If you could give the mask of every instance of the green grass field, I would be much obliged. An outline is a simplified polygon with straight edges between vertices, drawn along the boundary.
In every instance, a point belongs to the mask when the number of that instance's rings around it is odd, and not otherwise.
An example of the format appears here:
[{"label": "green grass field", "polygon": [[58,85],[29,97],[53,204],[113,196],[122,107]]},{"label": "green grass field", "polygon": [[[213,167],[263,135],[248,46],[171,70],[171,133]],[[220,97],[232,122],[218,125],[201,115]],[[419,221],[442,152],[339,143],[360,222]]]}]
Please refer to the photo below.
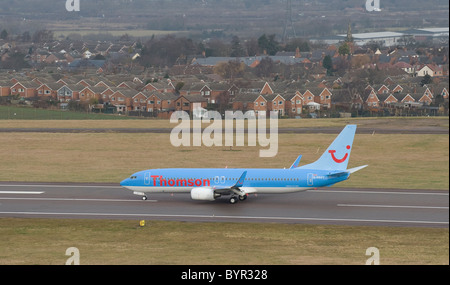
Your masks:
[{"label": "green grass field", "polygon": [[27,107],[7,106],[0,106],[0,121],[4,120],[4,122],[11,121],[20,120],[24,120],[29,123],[33,120],[114,120],[137,119],[133,117],[122,116],[115,114],[116,115],[91,113],[68,111],[43,109]]},{"label": "green grass field", "polygon": [[[278,155],[272,158],[259,158],[260,147],[243,146],[230,148],[226,147],[173,147],[170,142],[170,134],[142,133],[131,134],[125,133],[0,133],[0,156],[2,160],[0,167],[0,181],[61,182],[106,182],[117,183],[136,171],[152,168],[168,168],[179,167],[182,160],[184,167],[199,167],[214,168],[218,167],[241,168],[251,167],[260,168],[278,168],[289,167],[299,154],[303,155],[301,165],[312,162],[317,159],[336,136],[332,134],[279,134]],[[340,187],[356,187],[422,189],[449,189],[449,135],[414,135],[362,134],[356,136],[351,155],[349,167],[353,167],[368,164],[368,167],[352,175],[348,181],[336,185]]]},{"label": "green grass field", "polygon": [[74,220],[1,218],[0,223],[0,235],[2,239],[0,246],[0,264],[64,264],[69,257],[64,255],[68,247],[77,247],[80,252],[80,264],[156,264],[160,265],[185,264],[193,265],[198,264],[240,264],[244,265],[259,264],[349,264],[364,265],[369,256],[365,255],[367,247],[378,247],[380,254],[380,264],[448,264],[449,248],[449,229],[381,227],[355,227],[345,226],[239,223],[197,223],[146,221],[146,227],[139,227],[139,221],[121,220]]}]

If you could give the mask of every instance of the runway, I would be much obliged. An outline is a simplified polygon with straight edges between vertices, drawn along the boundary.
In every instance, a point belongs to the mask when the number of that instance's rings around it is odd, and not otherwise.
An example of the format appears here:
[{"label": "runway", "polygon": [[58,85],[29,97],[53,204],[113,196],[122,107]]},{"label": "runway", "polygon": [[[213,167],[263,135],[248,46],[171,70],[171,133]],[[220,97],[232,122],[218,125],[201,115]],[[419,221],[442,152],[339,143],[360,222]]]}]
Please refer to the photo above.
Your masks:
[{"label": "runway", "polygon": [[387,189],[367,189],[323,188],[298,193],[275,195],[250,195],[246,201],[231,205],[225,197],[212,202],[190,200],[190,194],[175,194],[161,193],[150,195],[147,201],[143,201],[128,190],[114,184],[70,184],[10,183],[2,182],[0,186],[0,217],[55,218],[166,220],[198,222],[253,222],[349,225],[381,226],[436,227],[449,228],[449,191],[417,190]]}]

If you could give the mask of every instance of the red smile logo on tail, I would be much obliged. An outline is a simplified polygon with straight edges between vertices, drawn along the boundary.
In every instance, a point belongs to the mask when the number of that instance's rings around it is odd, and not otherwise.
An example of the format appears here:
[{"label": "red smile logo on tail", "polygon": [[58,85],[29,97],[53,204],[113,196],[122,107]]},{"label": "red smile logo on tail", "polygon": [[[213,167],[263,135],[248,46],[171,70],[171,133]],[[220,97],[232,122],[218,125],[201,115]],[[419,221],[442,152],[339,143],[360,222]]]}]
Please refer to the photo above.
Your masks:
[{"label": "red smile logo on tail", "polygon": [[[335,157],[336,150],[329,150],[328,152],[330,153],[333,160],[334,161],[337,163],[343,163],[348,157],[348,153],[346,153],[342,159],[339,159]],[[350,145],[348,145],[345,147],[349,150],[351,148]]]}]

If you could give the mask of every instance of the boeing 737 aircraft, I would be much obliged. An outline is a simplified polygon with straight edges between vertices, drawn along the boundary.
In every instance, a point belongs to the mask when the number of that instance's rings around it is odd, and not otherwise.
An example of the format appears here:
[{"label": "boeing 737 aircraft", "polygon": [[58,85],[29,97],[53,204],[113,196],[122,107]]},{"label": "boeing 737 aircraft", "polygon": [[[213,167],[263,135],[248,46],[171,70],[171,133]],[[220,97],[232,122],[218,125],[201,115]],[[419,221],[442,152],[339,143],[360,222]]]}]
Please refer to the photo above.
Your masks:
[{"label": "boeing 737 aircraft", "polygon": [[175,193],[190,193],[192,199],[197,200],[213,201],[222,196],[232,196],[228,201],[232,204],[246,200],[248,194],[255,193],[289,193],[303,191],[320,187],[329,186],[348,179],[351,173],[356,172],[368,165],[347,169],[356,129],[356,125],[347,125],[333,142],[317,161],[303,166],[299,166],[301,155],[296,159],[289,169],[244,169],[208,168],[188,169],[184,168],[170,169],[153,169],[137,172],[121,182],[120,185],[132,191],[137,195],[142,195],[143,201],[147,199],[147,194],[162,192]]}]

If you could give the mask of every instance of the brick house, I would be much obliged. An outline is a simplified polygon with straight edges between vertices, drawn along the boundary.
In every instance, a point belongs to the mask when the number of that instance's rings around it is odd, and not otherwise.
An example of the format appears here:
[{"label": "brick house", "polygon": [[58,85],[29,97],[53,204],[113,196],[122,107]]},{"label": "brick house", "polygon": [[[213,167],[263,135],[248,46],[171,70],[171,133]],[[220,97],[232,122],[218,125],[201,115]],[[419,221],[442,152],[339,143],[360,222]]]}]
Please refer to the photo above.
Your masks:
[{"label": "brick house", "polygon": [[191,114],[194,108],[194,104],[197,103],[203,108],[206,108],[208,103],[207,100],[200,95],[180,95],[174,102],[174,107],[176,111],[185,111]]},{"label": "brick house", "polygon": [[7,96],[11,95],[11,86],[13,84],[7,81],[0,81],[0,96]]},{"label": "brick house", "polygon": [[37,96],[39,97],[43,97],[57,99],[58,91],[62,86],[62,84],[56,83],[43,83],[45,84],[41,84],[37,89]]},{"label": "brick house", "polygon": [[299,91],[296,91],[294,95],[289,99],[290,98],[286,97],[286,113],[291,117],[297,116],[301,114],[302,114],[303,105],[304,99],[303,101],[303,97]]},{"label": "brick house", "polygon": [[276,111],[278,112],[280,116],[284,116],[286,112],[285,110],[286,108],[286,101],[284,97],[279,94],[274,94],[270,96],[274,98],[270,101],[271,105],[271,111]]},{"label": "brick house", "polygon": [[115,92],[111,95],[110,96],[109,100],[110,104],[116,107],[117,112],[122,113],[124,113],[128,111],[132,111],[132,99],[139,91],[129,89],[125,88],[117,88]]},{"label": "brick house", "polygon": [[99,86],[100,87],[95,87],[87,86],[80,91],[79,98],[80,101],[88,101],[88,102],[92,99],[94,99],[98,101],[99,102],[103,102],[103,99],[102,94],[107,88]]},{"label": "brick house", "polygon": [[17,83],[13,84],[10,89],[11,89],[11,95],[18,95],[19,97],[26,98],[30,98],[35,97],[38,95],[37,90],[39,88],[39,84],[36,83],[31,81],[17,81]]}]

